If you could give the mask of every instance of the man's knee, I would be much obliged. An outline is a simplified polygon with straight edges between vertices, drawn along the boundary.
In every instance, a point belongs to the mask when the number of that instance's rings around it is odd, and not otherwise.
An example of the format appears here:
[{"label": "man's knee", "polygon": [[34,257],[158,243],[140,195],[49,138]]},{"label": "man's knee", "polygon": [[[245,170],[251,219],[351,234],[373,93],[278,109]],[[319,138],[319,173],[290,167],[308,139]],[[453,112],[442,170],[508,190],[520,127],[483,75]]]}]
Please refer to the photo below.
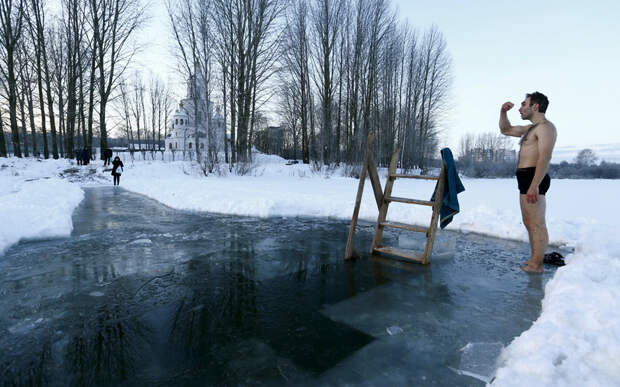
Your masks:
[{"label": "man's knee", "polygon": [[522,221],[524,226],[525,226],[528,231],[531,231],[533,228],[528,218],[524,217],[523,217]]},{"label": "man's knee", "polygon": [[544,219],[542,220],[538,220],[532,223],[532,228],[534,229],[535,233],[546,233],[547,231],[546,223],[545,223]]},{"label": "man's knee", "polygon": [[526,228],[530,229],[533,226],[532,221],[533,217],[532,216],[527,210],[523,209],[522,210],[522,221]]}]

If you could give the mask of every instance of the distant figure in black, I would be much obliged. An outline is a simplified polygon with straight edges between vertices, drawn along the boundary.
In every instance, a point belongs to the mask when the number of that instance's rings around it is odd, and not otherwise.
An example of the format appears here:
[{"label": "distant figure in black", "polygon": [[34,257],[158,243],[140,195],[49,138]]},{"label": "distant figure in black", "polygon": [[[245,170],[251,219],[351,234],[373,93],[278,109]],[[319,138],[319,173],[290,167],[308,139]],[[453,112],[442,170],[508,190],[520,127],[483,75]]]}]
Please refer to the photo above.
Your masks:
[{"label": "distant figure in black", "polygon": [[112,164],[113,166],[112,173],[114,184],[115,186],[120,184],[120,176],[123,170],[124,165],[118,156],[116,156],[113,161]]},{"label": "distant figure in black", "polygon": [[103,151],[104,163],[104,167],[110,165],[110,160],[113,154],[112,150],[110,149],[104,149]]},{"label": "distant figure in black", "polygon": [[88,165],[90,160],[90,151],[87,146],[85,146],[81,153],[82,163],[84,165]]},{"label": "distant figure in black", "polygon": [[78,148],[75,152],[75,156],[77,161],[77,165],[82,165],[83,163],[82,150]]}]

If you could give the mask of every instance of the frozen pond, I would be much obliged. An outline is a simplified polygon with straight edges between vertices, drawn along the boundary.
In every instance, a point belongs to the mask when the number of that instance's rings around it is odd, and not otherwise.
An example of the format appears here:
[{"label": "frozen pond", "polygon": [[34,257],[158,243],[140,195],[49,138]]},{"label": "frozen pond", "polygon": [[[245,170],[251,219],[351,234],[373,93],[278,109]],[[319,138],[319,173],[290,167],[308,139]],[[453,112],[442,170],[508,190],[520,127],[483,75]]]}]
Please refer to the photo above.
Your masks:
[{"label": "frozen pond", "polygon": [[[432,265],[422,266],[367,255],[351,263],[342,261],[349,222],[309,218],[247,218],[177,211],[121,189],[107,188],[86,189],[86,198],[73,215],[74,231],[70,238],[22,242],[0,257],[0,380],[2,385],[343,385],[483,385],[491,377],[499,350],[528,327],[539,313],[544,284],[554,271],[547,266],[544,276],[523,275],[518,264],[528,259],[528,244],[452,232],[439,232]],[[383,244],[402,247],[421,246],[424,239],[411,233],[385,230]],[[358,225],[355,247],[363,253],[370,247],[375,224]]]}]

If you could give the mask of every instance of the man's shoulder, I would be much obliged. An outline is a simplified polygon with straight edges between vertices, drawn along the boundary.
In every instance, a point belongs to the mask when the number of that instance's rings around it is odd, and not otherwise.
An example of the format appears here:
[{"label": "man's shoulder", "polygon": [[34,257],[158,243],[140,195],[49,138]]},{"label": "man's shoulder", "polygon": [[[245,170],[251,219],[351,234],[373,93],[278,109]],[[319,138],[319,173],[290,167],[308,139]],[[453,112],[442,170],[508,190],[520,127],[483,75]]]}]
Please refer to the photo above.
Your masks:
[{"label": "man's shoulder", "polygon": [[535,131],[537,135],[542,134],[555,134],[556,132],[556,128],[554,124],[550,121],[546,120],[545,121],[539,124],[535,129]]},{"label": "man's shoulder", "polygon": [[550,121],[548,120],[546,120],[538,126],[542,127],[540,128],[545,128],[549,129],[556,130],[556,128],[554,124]]}]

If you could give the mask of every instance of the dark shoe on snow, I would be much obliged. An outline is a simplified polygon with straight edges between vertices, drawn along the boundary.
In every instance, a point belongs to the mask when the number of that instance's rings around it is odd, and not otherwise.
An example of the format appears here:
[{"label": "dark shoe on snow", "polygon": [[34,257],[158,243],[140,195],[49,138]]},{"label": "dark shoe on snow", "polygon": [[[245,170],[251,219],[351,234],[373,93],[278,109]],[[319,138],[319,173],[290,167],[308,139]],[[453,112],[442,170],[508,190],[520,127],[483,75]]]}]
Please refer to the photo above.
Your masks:
[{"label": "dark shoe on snow", "polygon": [[558,266],[563,266],[565,265],[564,258],[562,255],[557,252],[551,252],[553,253],[548,253],[544,255],[543,263]]}]

